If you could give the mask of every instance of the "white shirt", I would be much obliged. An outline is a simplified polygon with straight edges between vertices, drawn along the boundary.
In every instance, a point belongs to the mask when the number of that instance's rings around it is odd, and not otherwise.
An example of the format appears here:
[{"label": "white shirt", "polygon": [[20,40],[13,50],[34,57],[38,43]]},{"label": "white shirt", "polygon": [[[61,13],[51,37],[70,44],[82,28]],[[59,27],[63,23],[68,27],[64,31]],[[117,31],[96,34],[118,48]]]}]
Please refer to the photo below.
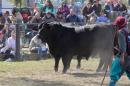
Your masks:
[{"label": "white shirt", "polygon": [[10,48],[14,50],[11,50],[11,53],[15,55],[16,45],[16,40],[11,37],[10,37],[7,39],[6,46],[1,49],[0,52],[4,52],[4,54],[6,50]]},{"label": "white shirt", "polygon": [[10,36],[7,40],[7,44],[8,48],[12,48],[14,51],[16,48],[16,40],[11,37]]}]

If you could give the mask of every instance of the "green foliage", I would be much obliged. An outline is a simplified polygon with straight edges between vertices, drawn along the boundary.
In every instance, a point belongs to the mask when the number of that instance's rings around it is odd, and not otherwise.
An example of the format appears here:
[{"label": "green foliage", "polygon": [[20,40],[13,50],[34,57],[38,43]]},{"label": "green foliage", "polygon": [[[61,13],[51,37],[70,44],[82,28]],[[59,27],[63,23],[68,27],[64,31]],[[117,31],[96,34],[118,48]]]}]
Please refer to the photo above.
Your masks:
[{"label": "green foliage", "polygon": [[13,3],[17,6],[19,7],[23,7],[25,5],[24,2],[25,4],[24,0],[8,0]]}]

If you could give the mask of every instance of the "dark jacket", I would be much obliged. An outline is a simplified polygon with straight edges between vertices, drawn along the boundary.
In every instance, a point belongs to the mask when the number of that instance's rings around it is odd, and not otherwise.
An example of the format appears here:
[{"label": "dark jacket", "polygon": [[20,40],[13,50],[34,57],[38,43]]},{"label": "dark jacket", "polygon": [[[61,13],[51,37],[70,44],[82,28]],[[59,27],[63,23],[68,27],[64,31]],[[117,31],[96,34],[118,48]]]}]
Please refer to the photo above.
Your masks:
[{"label": "dark jacket", "polygon": [[79,23],[80,21],[81,20],[77,17],[79,16],[73,15],[68,15],[66,19],[66,23],[67,22]]},{"label": "dark jacket", "polygon": [[104,13],[105,13],[108,18],[110,13],[112,10],[113,12],[113,7],[111,3],[111,5],[105,4],[104,9]]},{"label": "dark jacket", "polygon": [[93,8],[92,7],[88,8],[89,7],[85,6],[82,11],[82,13],[86,18],[87,16],[87,15],[91,14],[93,12]]},{"label": "dark jacket", "polygon": [[100,13],[102,9],[101,4],[96,5],[96,4],[93,5],[93,9],[98,17],[99,15],[100,17]]},{"label": "dark jacket", "polygon": [[118,10],[121,11],[127,11],[127,6],[126,8],[125,4],[122,4],[122,6],[119,6]]},{"label": "dark jacket", "polygon": [[116,6],[112,5],[113,7],[113,11],[119,11],[119,7],[120,7],[118,3]]}]

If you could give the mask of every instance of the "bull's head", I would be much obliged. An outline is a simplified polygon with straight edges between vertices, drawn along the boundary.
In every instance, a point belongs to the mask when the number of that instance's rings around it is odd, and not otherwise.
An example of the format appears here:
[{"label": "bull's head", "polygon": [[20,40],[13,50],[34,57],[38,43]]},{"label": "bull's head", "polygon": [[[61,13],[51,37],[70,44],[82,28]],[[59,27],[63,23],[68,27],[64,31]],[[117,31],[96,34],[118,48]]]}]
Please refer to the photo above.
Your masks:
[{"label": "bull's head", "polygon": [[50,31],[49,32],[50,28],[50,25],[48,23],[44,22],[40,24],[39,27],[38,38],[42,40],[42,42],[47,42],[48,35]]}]

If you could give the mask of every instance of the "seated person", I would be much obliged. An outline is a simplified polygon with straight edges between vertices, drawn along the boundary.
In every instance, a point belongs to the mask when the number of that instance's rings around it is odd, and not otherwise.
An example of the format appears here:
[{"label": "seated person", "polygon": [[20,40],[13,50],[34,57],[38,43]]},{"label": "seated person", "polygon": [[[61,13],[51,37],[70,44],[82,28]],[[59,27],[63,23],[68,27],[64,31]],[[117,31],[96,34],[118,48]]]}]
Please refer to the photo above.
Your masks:
[{"label": "seated person", "polygon": [[11,38],[10,36],[7,40],[7,44],[6,42],[5,48],[4,46],[1,50],[2,55],[3,54],[5,54],[5,57],[2,59],[5,61],[9,59],[10,59],[10,61],[14,60],[15,58],[16,44],[16,30],[13,30],[11,33]]},{"label": "seated person", "polygon": [[42,19],[42,21],[48,22],[52,22],[55,21],[55,17],[49,10]]},{"label": "seated person", "polygon": [[111,21],[106,17],[106,16],[102,10],[100,13],[100,15],[101,16],[97,17],[96,23],[98,23],[102,22],[107,23]]},{"label": "seated person", "polygon": [[65,22],[65,18],[61,12],[57,12],[56,17],[55,17],[57,22]]},{"label": "seated person", "polygon": [[66,22],[69,23],[76,24],[80,24],[81,22],[79,18],[75,13],[73,9],[70,9],[70,13],[66,18]]},{"label": "seated person", "polygon": [[42,43],[41,40],[38,40],[37,35],[35,36],[31,39],[30,45],[29,43],[29,48],[30,52],[34,53],[38,53],[39,55],[39,57],[37,59],[39,60],[43,55],[47,54],[48,49],[46,45],[46,43]]}]

